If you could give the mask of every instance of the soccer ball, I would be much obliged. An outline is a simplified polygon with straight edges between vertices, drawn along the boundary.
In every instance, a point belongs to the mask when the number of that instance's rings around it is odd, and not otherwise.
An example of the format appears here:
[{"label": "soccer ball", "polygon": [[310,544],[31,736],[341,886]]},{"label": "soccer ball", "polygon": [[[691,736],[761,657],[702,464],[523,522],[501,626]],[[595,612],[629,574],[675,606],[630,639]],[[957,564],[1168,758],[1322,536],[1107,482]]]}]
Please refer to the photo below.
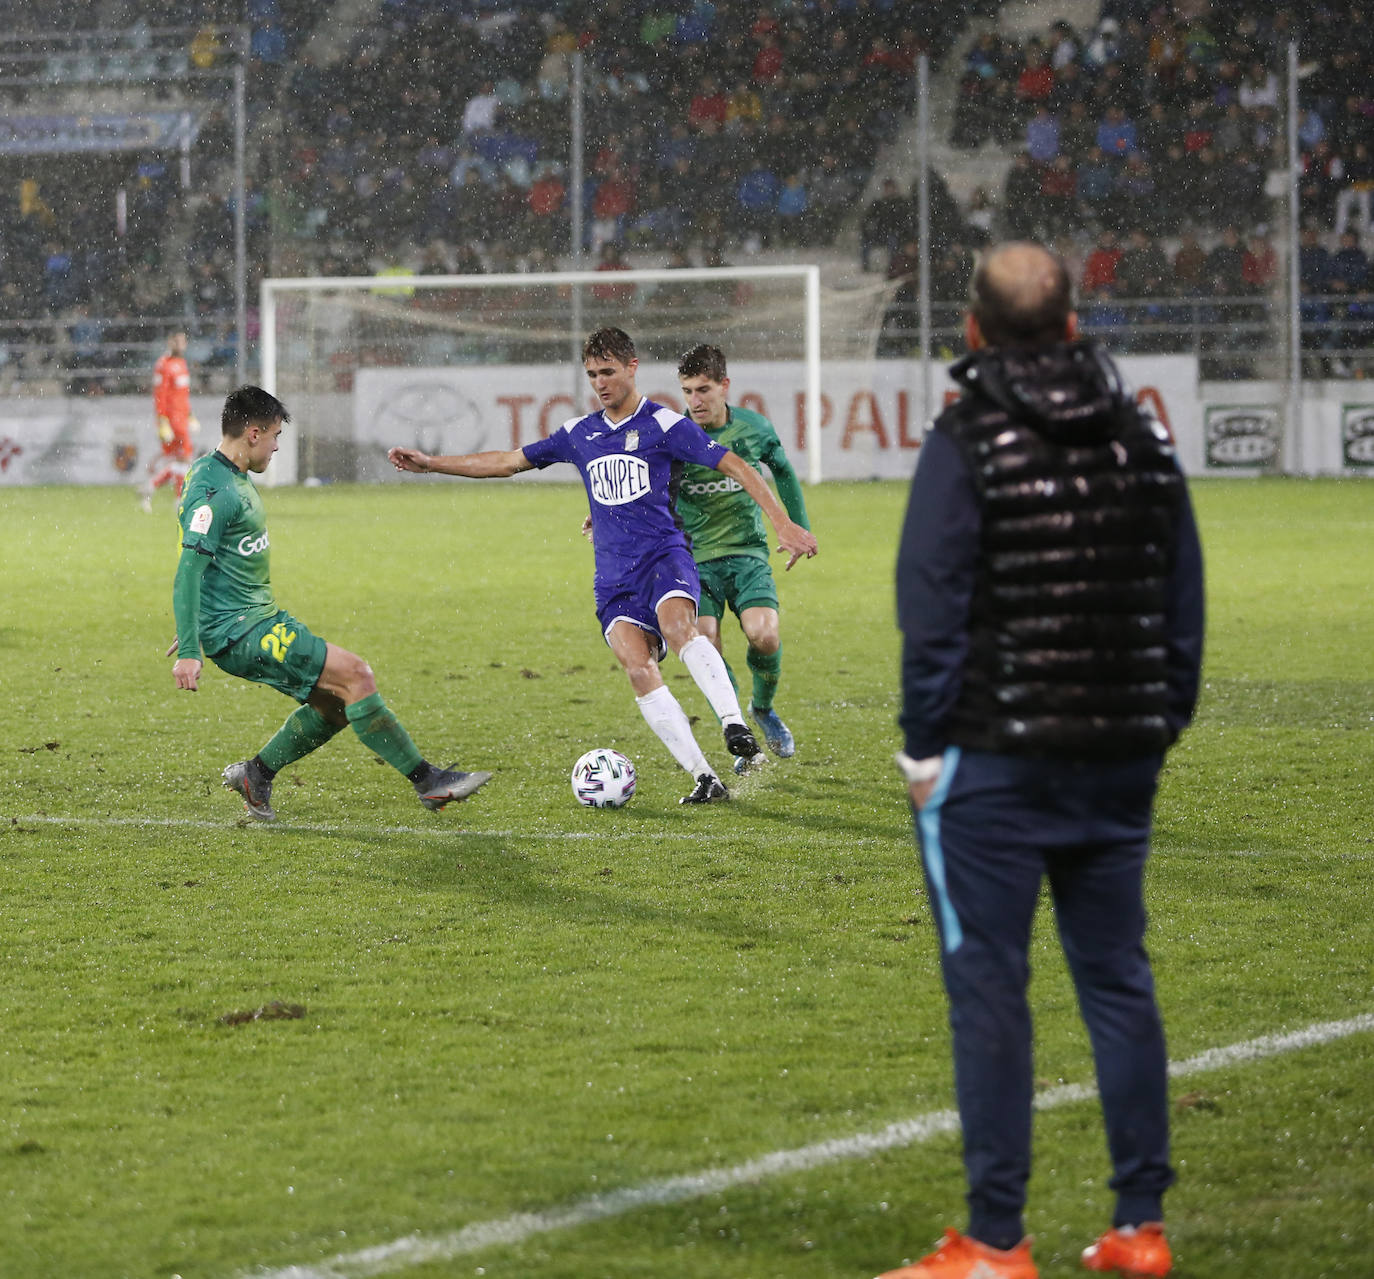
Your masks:
[{"label": "soccer ball", "polygon": [[571,776],[572,791],[580,804],[598,808],[623,806],[633,796],[636,786],[636,773],[631,759],[611,748],[597,748],[582,755],[574,765]]}]

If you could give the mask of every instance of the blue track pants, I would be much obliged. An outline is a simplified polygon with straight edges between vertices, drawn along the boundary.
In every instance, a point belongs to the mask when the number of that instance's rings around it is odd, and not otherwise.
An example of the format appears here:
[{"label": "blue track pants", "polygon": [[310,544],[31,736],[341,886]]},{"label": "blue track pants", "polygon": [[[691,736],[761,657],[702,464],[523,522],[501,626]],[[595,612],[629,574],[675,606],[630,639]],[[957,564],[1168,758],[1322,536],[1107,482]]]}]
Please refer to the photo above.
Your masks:
[{"label": "blue track pants", "polygon": [[1090,1037],[1117,1194],[1114,1225],[1162,1219],[1161,1196],[1174,1179],[1169,1160],[1166,1050],[1144,938],[1146,923],[1142,886],[1159,764],[1157,757],[1123,763],[1065,763],[953,749],[949,751],[935,792],[917,815],[917,832],[941,946],[943,978],[949,996],[957,1097],[962,1124],[970,1216],[968,1234],[995,1247],[1009,1247],[1024,1235],[1023,1212],[1031,1161],[1032,1029],[1026,994],[1032,921],[1043,880],[1048,879],[1060,938]]}]

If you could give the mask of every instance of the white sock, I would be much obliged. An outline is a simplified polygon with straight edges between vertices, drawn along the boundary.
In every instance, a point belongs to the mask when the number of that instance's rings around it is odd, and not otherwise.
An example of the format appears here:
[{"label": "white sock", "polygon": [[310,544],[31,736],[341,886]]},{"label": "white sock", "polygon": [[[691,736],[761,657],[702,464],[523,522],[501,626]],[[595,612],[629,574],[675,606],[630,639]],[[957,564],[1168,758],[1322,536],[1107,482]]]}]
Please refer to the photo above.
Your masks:
[{"label": "white sock", "polygon": [[731,683],[725,662],[710,640],[703,635],[698,635],[681,648],[679,656],[723,725],[744,722],[737,695]]},{"label": "white sock", "polygon": [[694,778],[704,773],[714,773],[695,739],[687,716],[671,691],[664,685],[647,694],[636,698],[636,702],[645,720],[680,765]]}]

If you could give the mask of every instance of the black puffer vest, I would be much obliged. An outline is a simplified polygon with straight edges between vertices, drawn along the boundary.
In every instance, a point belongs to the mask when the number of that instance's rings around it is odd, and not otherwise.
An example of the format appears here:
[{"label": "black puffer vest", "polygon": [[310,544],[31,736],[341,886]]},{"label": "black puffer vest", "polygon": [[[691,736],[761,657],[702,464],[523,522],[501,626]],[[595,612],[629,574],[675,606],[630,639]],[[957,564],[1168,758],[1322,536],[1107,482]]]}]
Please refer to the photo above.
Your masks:
[{"label": "black puffer vest", "polygon": [[970,649],[948,736],[956,746],[1007,753],[1082,760],[1127,759],[1163,751],[1173,740],[1166,718],[1165,584],[1174,560],[1174,532],[1183,483],[1164,429],[1136,407],[1111,360],[1089,342],[1033,350],[992,349],[977,352],[954,365],[951,373],[967,393],[935,423],[960,446],[973,476],[981,504],[982,533],[970,619]]}]

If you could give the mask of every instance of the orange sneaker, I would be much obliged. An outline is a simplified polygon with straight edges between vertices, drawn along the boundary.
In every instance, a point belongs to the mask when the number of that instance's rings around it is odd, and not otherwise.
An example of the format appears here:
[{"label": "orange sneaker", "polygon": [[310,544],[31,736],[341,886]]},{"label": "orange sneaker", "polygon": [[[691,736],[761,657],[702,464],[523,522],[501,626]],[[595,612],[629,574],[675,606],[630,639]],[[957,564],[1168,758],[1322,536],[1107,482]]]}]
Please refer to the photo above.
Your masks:
[{"label": "orange sneaker", "polygon": [[1115,1273],[1127,1279],[1158,1279],[1169,1274],[1172,1266],[1172,1254],[1161,1223],[1145,1223],[1136,1227],[1111,1228],[1082,1253],[1083,1266],[1090,1271]]},{"label": "orange sneaker", "polygon": [[947,1229],[941,1242],[935,1251],[917,1262],[886,1273],[877,1279],[1038,1279],[1038,1272],[1031,1257],[1029,1236],[1011,1250],[995,1249],[967,1237],[952,1229]]}]

